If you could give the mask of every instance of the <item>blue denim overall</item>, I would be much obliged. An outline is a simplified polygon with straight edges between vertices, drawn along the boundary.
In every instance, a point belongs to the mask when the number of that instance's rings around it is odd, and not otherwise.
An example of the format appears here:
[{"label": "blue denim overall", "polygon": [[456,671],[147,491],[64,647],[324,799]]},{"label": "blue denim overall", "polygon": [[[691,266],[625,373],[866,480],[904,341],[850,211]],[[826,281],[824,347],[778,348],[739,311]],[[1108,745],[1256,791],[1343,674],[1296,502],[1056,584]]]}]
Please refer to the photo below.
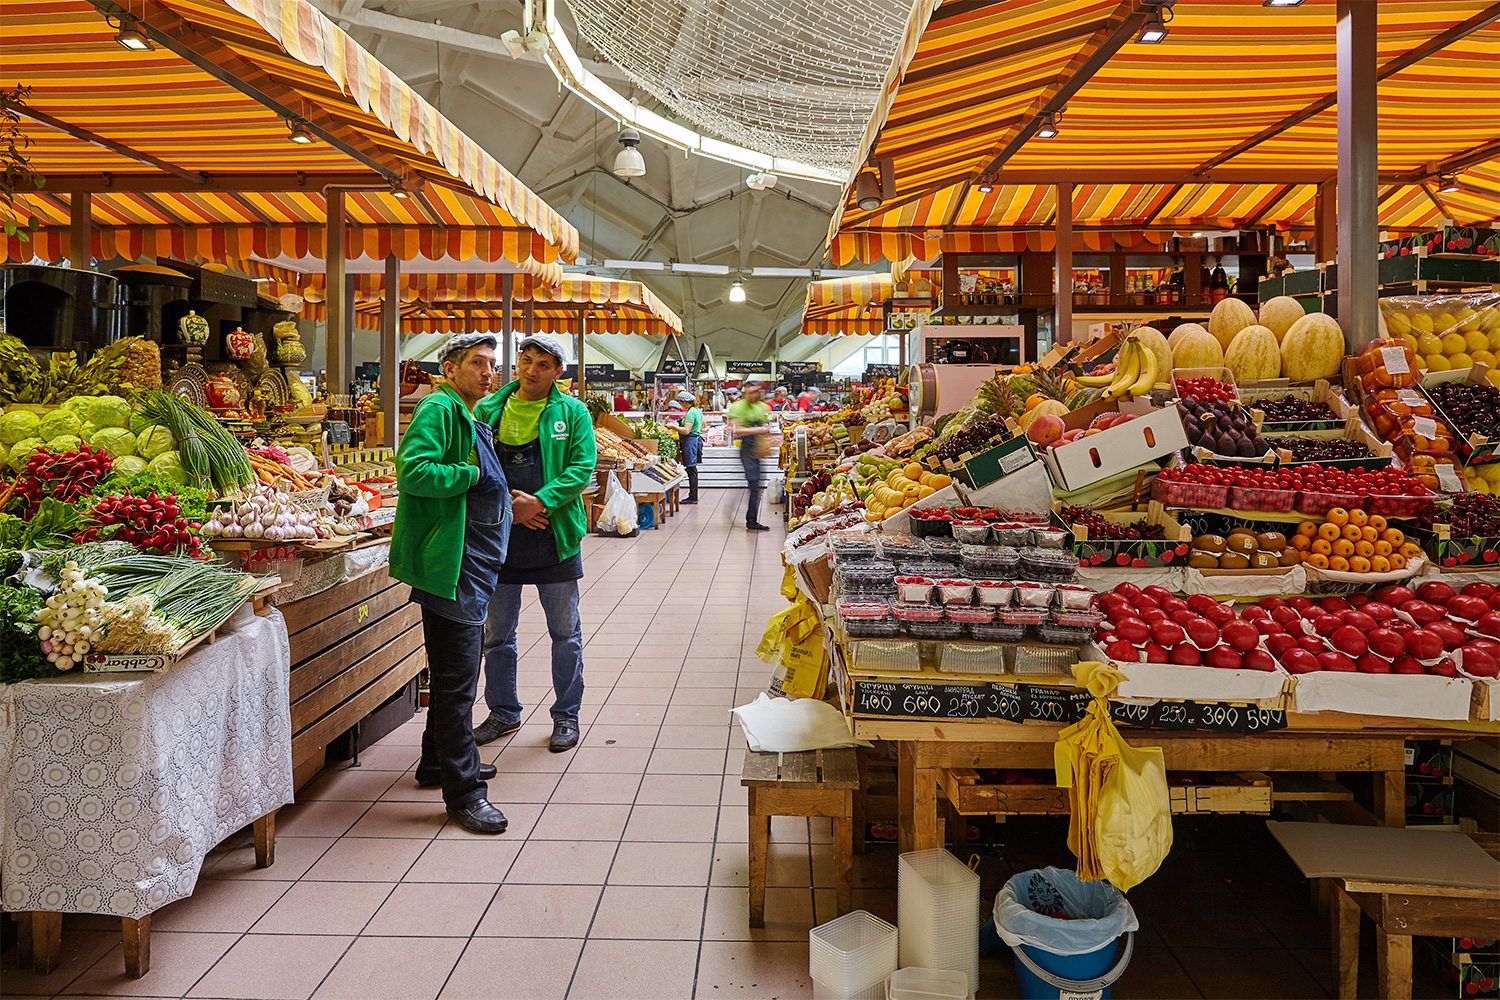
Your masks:
[{"label": "blue denim overall", "polygon": [[511,534],[512,514],[508,482],[494,444],[493,427],[477,421],[474,426],[474,445],[479,465],[480,478],[466,494],[466,525],[463,554],[455,597],[451,599],[414,589],[413,600],[439,615],[464,625],[484,625],[501,567],[506,559]]}]

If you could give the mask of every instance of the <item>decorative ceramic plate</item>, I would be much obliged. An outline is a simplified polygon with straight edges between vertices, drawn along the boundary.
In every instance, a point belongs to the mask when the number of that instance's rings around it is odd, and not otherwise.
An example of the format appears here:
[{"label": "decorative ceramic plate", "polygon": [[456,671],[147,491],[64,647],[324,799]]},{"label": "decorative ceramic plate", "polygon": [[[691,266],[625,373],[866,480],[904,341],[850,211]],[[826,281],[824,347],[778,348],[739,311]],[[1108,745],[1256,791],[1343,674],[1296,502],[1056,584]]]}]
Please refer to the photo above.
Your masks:
[{"label": "decorative ceramic plate", "polygon": [[280,371],[272,370],[262,375],[257,383],[258,388],[265,391],[272,405],[283,405],[290,402],[289,387],[285,377]]},{"label": "decorative ceramic plate", "polygon": [[196,363],[190,363],[177,370],[169,387],[168,391],[172,394],[188,400],[201,408],[208,408],[208,403],[205,387],[208,381],[208,373]]}]

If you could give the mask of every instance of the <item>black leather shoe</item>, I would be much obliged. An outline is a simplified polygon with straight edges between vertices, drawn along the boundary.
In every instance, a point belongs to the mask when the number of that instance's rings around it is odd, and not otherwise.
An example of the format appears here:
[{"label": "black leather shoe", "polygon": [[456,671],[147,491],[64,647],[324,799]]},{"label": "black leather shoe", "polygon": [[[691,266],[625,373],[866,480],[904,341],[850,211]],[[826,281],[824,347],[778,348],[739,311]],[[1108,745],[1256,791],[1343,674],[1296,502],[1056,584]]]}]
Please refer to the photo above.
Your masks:
[{"label": "black leather shoe", "polygon": [[681,505],[696,505],[699,501],[694,498],[688,498],[680,501]]},{"label": "black leather shoe", "polygon": [[[426,788],[439,787],[441,783],[440,775],[434,773],[430,776],[419,769],[416,773],[416,782],[419,787]],[[495,778],[497,773],[497,766],[490,764],[481,764],[478,773],[479,779],[485,781]]]},{"label": "black leather shoe", "polygon": [[471,832],[483,834],[502,834],[507,828],[508,822],[505,816],[487,800],[480,799],[463,807],[448,807],[447,812],[453,820]]},{"label": "black leather shoe", "polygon": [[474,730],[474,737],[477,745],[484,745],[506,736],[513,734],[521,728],[521,722],[504,722],[500,720],[492,713],[478,726]]},{"label": "black leather shoe", "polygon": [[770,526],[758,523],[751,523],[746,526],[748,531],[765,531],[770,530]]},{"label": "black leather shoe", "polygon": [[550,751],[555,753],[564,752],[573,748],[578,744],[580,736],[578,723],[574,720],[556,720],[554,724],[554,729],[548,745]]}]

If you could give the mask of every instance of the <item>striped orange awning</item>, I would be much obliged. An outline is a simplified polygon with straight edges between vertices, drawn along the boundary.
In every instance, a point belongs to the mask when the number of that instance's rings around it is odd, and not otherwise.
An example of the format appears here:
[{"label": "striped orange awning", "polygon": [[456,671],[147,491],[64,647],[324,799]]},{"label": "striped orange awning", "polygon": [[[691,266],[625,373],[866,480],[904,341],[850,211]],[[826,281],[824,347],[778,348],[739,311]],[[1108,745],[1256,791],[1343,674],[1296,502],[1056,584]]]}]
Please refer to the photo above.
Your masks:
[{"label": "striped orange awning", "polygon": [[[36,215],[44,228],[33,245],[10,239],[0,246],[7,259],[66,258],[73,191],[93,191],[94,255],[218,260],[324,254],[325,184],[365,186],[345,194],[348,256],[506,260],[543,275],[545,265],[577,258],[578,231],[387,68],[305,0],[121,0],[124,9],[156,43],[149,52],[126,52],[114,40],[114,30],[89,0],[0,0],[0,55],[8,78],[33,87],[28,103],[40,120],[21,119],[31,165],[49,180],[46,190],[18,197],[17,215]],[[292,144],[286,114],[302,119],[332,141]]]},{"label": "striped orange awning", "polygon": [[[981,177],[1007,145],[1138,4],[1133,0],[1003,0],[985,4],[945,4],[911,23],[919,41],[904,46],[892,97],[877,110],[865,148],[871,159],[892,159],[897,190],[872,212],[856,207],[851,183],[829,233],[831,263],[934,257],[966,233],[995,248],[1047,250],[1057,213],[1055,180],[1071,181],[1076,250],[1139,246],[1142,231],[1257,226],[1306,231],[1313,223],[1316,183],[1337,171],[1336,109],[1331,105],[1280,131],[1249,141],[1336,91],[1334,0],[1310,0],[1294,8],[1267,8],[1258,0],[1223,0],[1177,4],[1167,41],[1156,45],[1125,44],[1067,101],[1057,138],[1027,140],[979,190]],[[1460,225],[1483,224],[1500,216],[1500,24],[1491,21],[1444,45],[1432,41],[1473,19],[1493,18],[1493,5],[1482,0],[1406,0],[1379,6],[1378,64],[1391,67],[1379,82],[1381,222],[1383,228],[1425,228],[1451,217]],[[1458,193],[1423,192],[1434,163],[1458,176]]]},{"label": "striped orange awning", "polygon": [[[907,277],[908,262],[893,267],[891,272],[818,280],[809,283],[805,299],[801,332],[806,335],[866,335],[883,333],[885,329],[884,304],[899,294],[906,295],[898,287]],[[935,288],[941,274],[924,274],[920,280]],[[935,291],[922,297],[941,297]]]}]

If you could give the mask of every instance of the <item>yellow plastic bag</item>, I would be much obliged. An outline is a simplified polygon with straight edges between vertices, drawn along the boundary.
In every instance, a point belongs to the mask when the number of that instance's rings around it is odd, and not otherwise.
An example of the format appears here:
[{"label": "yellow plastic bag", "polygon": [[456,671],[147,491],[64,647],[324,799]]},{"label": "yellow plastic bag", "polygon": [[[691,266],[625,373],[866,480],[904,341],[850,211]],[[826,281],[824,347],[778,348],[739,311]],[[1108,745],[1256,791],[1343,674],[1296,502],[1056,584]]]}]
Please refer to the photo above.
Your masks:
[{"label": "yellow plastic bag", "polygon": [[804,595],[799,594],[792,606],[769,619],[756,653],[762,661],[783,667],[786,672],[781,689],[791,697],[821,697],[826,686],[828,655],[821,621],[816,610]]},{"label": "yellow plastic bag", "polygon": [[1154,873],[1170,851],[1172,836],[1170,802],[1161,748],[1134,748],[1123,740],[1109,715],[1106,698],[1096,696],[1083,720],[1061,732],[1054,751],[1058,785],[1069,790],[1071,812],[1068,845],[1078,858],[1077,876],[1087,881],[1105,878],[1122,891],[1127,891]]}]

